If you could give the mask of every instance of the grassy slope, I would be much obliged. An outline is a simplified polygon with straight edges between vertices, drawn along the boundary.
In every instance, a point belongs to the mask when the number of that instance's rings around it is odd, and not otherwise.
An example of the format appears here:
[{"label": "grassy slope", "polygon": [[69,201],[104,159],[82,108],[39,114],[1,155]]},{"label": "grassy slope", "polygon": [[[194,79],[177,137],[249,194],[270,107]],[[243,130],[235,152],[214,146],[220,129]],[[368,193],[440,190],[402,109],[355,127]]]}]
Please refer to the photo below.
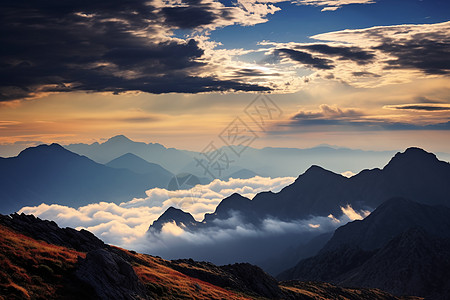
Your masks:
[{"label": "grassy slope", "polygon": [[[95,299],[95,292],[89,287],[76,278],[74,274],[79,256],[85,257],[86,253],[36,240],[0,225],[0,299]],[[156,299],[206,299],[254,299],[254,297],[237,292],[228,290],[182,273],[171,268],[169,262],[160,258],[112,247],[117,251],[128,257],[137,275],[144,285],[149,296]],[[297,282],[282,282],[279,287],[294,299],[366,299],[399,299],[383,292],[375,289],[353,289],[336,287],[330,284]],[[195,267],[206,272],[217,273],[217,267],[209,264]]]}]

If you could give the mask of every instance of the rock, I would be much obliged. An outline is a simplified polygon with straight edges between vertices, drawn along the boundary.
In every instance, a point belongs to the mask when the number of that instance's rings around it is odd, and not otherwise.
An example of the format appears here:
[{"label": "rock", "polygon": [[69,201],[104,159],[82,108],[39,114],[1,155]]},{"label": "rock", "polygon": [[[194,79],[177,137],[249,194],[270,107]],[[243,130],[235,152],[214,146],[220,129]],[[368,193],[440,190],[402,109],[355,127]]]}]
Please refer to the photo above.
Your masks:
[{"label": "rock", "polygon": [[79,266],[76,275],[79,279],[93,287],[99,299],[133,300],[140,299],[149,299],[145,293],[145,289],[133,269],[132,266],[118,255],[104,249],[98,249],[88,253],[85,259],[79,258]]},{"label": "rock", "polygon": [[110,247],[102,241],[89,231],[83,229],[79,231],[72,228],[60,228],[54,221],[42,220],[32,215],[19,214],[15,214],[8,215],[0,215],[0,224],[4,225],[26,235],[38,240],[42,240],[48,243],[66,247],[83,252]]}]

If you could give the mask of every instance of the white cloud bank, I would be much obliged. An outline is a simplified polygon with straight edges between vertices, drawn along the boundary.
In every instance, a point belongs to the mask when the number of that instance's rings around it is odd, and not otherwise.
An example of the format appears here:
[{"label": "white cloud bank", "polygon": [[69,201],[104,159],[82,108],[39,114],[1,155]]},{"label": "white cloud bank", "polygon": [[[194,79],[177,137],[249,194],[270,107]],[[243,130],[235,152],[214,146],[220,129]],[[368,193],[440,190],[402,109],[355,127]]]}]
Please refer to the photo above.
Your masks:
[{"label": "white cloud bank", "polygon": [[180,208],[194,215],[197,220],[202,220],[205,213],[212,213],[221,200],[236,192],[251,199],[259,192],[270,191],[277,192],[294,181],[295,177],[269,178],[256,177],[249,179],[231,179],[227,181],[216,180],[206,185],[198,185],[189,190],[172,191],[156,188],[146,191],[147,197],[134,199],[120,204],[101,202],[75,208],[59,205],[42,204],[35,207],[23,207],[19,213],[32,214],[43,219],[53,220],[62,227],[86,228],[107,243],[169,259],[189,257],[199,260],[211,261],[217,264],[224,264],[239,261],[246,261],[257,263],[300,241],[322,233],[331,231],[353,220],[359,220],[368,215],[369,211],[356,211],[349,205],[341,208],[342,216],[318,216],[301,220],[283,221],[271,218],[264,219],[259,226],[245,222],[238,213],[232,213],[230,219],[213,221],[212,226],[202,227],[193,232],[174,223],[166,223],[160,232],[147,232],[149,226],[170,206]]},{"label": "white cloud bank", "polygon": [[44,203],[38,206],[22,208],[19,213],[32,214],[43,219],[53,220],[63,227],[73,227],[79,229],[84,228],[92,232],[107,243],[129,248],[135,248],[135,244],[144,237],[149,225],[159,217],[165,210],[171,206],[178,208],[190,213],[198,220],[202,220],[205,213],[212,213],[221,200],[236,192],[251,199],[258,193],[264,191],[269,191],[277,192],[294,181],[295,177],[266,178],[257,176],[249,179],[232,179],[225,181],[217,179],[206,185],[198,185],[189,190],[169,191],[165,189],[156,188],[146,191],[147,198],[136,198],[130,201],[119,204],[103,202],[91,204],[77,208],[54,204],[50,205]]}]

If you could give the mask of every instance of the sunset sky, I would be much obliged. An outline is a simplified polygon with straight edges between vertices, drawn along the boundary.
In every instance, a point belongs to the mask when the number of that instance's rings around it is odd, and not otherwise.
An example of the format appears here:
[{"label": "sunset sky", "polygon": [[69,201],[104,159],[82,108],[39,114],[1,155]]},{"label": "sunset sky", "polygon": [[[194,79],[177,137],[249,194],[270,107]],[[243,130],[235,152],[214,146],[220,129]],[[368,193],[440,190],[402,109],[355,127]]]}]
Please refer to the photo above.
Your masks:
[{"label": "sunset sky", "polygon": [[[292,1],[248,0],[226,1],[209,0],[99,1],[19,1],[5,0],[0,6],[0,144],[33,145],[37,143],[57,142],[63,144],[100,141],[121,133],[134,140],[160,143],[166,146],[200,151],[237,117],[259,136],[252,147],[293,147],[304,148],[324,144],[363,149],[386,150],[403,149],[409,146],[419,146],[431,151],[450,152],[450,1],[382,0],[300,0]],[[260,95],[277,108],[262,128],[246,113],[246,109]]]}]

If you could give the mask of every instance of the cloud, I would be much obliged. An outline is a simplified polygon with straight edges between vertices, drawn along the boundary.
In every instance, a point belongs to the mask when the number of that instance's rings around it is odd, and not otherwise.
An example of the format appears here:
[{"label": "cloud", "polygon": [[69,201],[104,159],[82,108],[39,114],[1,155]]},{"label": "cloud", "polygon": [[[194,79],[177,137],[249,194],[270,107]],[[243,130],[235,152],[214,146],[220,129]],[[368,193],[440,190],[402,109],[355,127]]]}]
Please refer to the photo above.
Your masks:
[{"label": "cloud", "polygon": [[311,119],[328,118],[332,117],[338,119],[360,117],[362,113],[355,109],[342,109],[336,106],[332,106],[325,104],[321,104],[319,107],[319,111],[301,111],[296,114],[291,118],[294,120]]},{"label": "cloud", "polygon": [[279,62],[284,65],[289,62],[298,68],[308,68],[315,72],[314,76],[309,76],[307,80],[324,78],[336,80],[360,88],[370,88],[392,84],[405,83],[418,78],[446,76],[450,73],[450,62],[448,58],[450,54],[450,38],[448,34],[450,27],[450,22],[443,22],[434,24],[379,26],[362,29],[349,29],[315,35],[311,37],[316,43],[280,43],[265,41],[259,44],[270,47],[265,54],[276,57],[281,55],[285,58]]},{"label": "cloud", "polygon": [[356,175],[356,174],[350,171],[346,171],[344,172],[343,172],[340,174],[346,177],[349,178],[355,175]]},{"label": "cloud", "polygon": [[450,111],[450,104],[432,104],[426,103],[428,104],[411,104],[391,105],[387,105],[382,108],[384,108],[398,110],[403,110],[422,111],[433,112],[446,111]]},{"label": "cloud", "polygon": [[345,5],[356,4],[371,4],[376,2],[373,0],[297,0],[295,2],[301,5],[323,6],[326,6],[320,11],[334,11],[341,7]]},{"label": "cloud", "polygon": [[205,212],[213,212],[220,201],[234,192],[240,192],[251,199],[258,192],[270,190],[276,191],[293,182],[295,178],[269,178],[255,177],[247,180],[237,179],[226,181],[216,180],[207,185],[198,185],[193,189],[185,191],[169,191],[161,189],[154,189],[147,191],[148,197],[118,204],[104,202],[87,205],[77,209],[59,205],[42,204],[36,207],[24,207],[19,211],[57,222],[59,226],[67,226],[79,229],[84,228],[92,232],[107,243],[170,259],[191,257],[198,260],[210,261],[219,264],[224,264],[244,261],[258,264],[280,254],[289,247],[298,247],[300,242],[305,242],[321,233],[328,232],[350,221],[362,218],[367,215],[368,211],[355,211],[348,205],[342,208],[342,216],[312,216],[308,218],[288,221],[268,217],[258,224],[246,223],[238,212],[231,212],[228,219],[216,220],[207,226],[198,228],[194,231],[170,221],[163,225],[161,231],[148,231],[149,225],[155,220],[170,206],[176,206],[195,215],[197,220],[201,220]]},{"label": "cloud", "polygon": [[[304,131],[307,127],[320,126],[326,126],[323,130],[335,130],[336,125],[343,128],[358,128],[358,130],[450,130],[450,121],[444,122],[448,120],[448,116],[444,115],[436,119],[432,118],[426,123],[422,124],[414,119],[409,122],[401,121],[397,121],[393,116],[385,115],[370,115],[365,113],[360,110],[353,108],[342,108],[323,104],[319,106],[319,110],[301,110],[289,118],[289,120],[280,122],[273,128],[275,133],[278,129],[282,132],[286,132],[286,128],[300,128]],[[445,104],[434,106],[430,104],[424,105],[398,105],[384,106],[384,108],[403,110],[411,110],[431,112],[445,112],[450,110]],[[422,114],[418,119],[423,118]]]},{"label": "cloud", "polygon": [[298,241],[307,240],[322,233],[332,231],[350,221],[358,220],[368,215],[369,211],[354,211],[352,206],[341,207],[343,214],[337,218],[333,215],[312,217],[305,219],[286,221],[270,218],[264,219],[259,226],[251,223],[245,223],[238,213],[232,212],[228,219],[222,220],[213,226],[197,228],[194,232],[176,225],[175,223],[166,223],[161,232],[152,231],[148,233],[147,238],[139,245],[144,251],[170,259],[191,257],[198,260],[212,261],[217,264],[225,264],[240,261],[245,261],[258,264],[270,258],[281,254],[288,247],[298,246]]},{"label": "cloud", "polygon": [[266,21],[265,16],[278,10],[269,4],[262,4],[267,10],[248,11],[241,5],[224,6],[221,2],[212,0],[189,0],[171,3],[156,1],[109,1],[107,6],[104,1],[94,0],[88,3],[71,0],[62,2],[54,0],[44,2],[34,1],[19,2],[6,0],[0,4],[0,42],[2,46],[0,50],[0,100],[4,101],[34,97],[54,92],[83,91],[120,93],[132,91],[138,91],[157,94],[170,92],[191,93],[218,91],[268,91],[268,87],[248,83],[240,79],[229,80],[220,78],[220,74],[205,73],[208,63],[203,59],[206,52],[200,37],[192,38],[195,34],[187,38],[177,38],[173,32],[177,29],[185,29],[197,32],[235,24],[252,25]]},{"label": "cloud", "polygon": [[348,217],[351,220],[361,220],[368,216],[370,213],[370,211],[363,210],[359,212],[356,212],[349,204],[344,207],[341,207],[341,209],[344,215]]},{"label": "cloud", "polygon": [[331,65],[331,60],[315,57],[308,53],[301,51],[290,49],[283,48],[281,49],[277,49],[276,52],[282,55],[284,54],[289,58],[293,60],[301,63],[312,68],[326,70],[331,69],[335,66]]},{"label": "cloud", "polygon": [[205,213],[212,213],[221,200],[236,192],[240,193],[244,196],[252,198],[257,193],[269,190],[276,192],[285,186],[292,183],[296,178],[291,177],[273,178],[256,177],[248,179],[232,179],[225,181],[217,179],[206,185],[198,185],[189,190],[169,191],[164,189],[156,188],[146,191],[147,197],[134,199],[120,204],[102,202],[86,205],[77,209],[70,207],[55,204],[49,205],[44,203],[35,207],[24,207],[19,211],[28,214],[33,214],[39,217],[56,221],[59,225],[86,229],[91,231],[106,242],[125,247],[132,247],[132,243],[143,237],[148,228],[165,210],[171,206],[179,208],[190,213],[198,220],[202,220]]}]

